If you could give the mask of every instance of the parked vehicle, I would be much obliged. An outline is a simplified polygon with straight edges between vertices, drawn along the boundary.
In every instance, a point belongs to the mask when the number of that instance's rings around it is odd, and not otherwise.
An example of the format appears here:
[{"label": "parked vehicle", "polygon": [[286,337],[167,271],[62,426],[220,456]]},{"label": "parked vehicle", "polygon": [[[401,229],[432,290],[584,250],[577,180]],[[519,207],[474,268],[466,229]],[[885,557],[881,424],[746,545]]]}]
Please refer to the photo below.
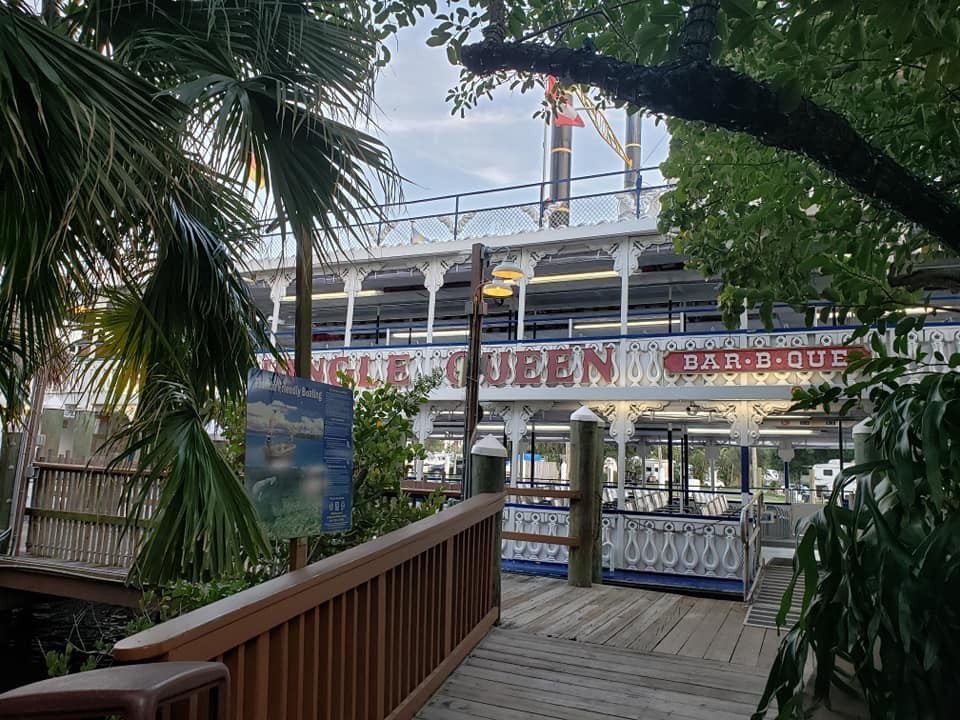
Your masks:
[{"label": "parked vehicle", "polygon": [[834,484],[842,469],[840,458],[835,458],[826,463],[817,464],[812,466],[811,470],[814,492],[820,497],[827,495],[832,491]]}]

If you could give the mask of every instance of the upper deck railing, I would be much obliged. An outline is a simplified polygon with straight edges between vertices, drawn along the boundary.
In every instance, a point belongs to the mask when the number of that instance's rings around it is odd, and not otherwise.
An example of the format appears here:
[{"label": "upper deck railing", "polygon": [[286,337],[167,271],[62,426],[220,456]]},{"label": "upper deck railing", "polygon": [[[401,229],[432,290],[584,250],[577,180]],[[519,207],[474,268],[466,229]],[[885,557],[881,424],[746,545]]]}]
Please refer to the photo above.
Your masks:
[{"label": "upper deck railing", "polygon": [[[368,247],[391,247],[415,244],[430,244],[504,236],[567,227],[589,226],[659,216],[660,196],[673,186],[662,183],[657,167],[580,176],[562,181],[537,182],[386,204],[361,209],[360,214],[371,219],[359,224],[334,228],[330,243],[346,250]],[[261,260],[292,255],[292,237],[273,229],[265,233],[257,254]],[[569,195],[557,198],[554,190],[561,182],[570,187]]]}]

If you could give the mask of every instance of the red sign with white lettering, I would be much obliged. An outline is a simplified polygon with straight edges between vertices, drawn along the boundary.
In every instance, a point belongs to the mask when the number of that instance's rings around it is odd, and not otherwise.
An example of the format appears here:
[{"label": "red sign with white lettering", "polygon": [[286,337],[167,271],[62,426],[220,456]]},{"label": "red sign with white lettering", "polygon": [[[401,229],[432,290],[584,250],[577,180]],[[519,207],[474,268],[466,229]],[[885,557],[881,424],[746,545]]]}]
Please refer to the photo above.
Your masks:
[{"label": "red sign with white lettering", "polygon": [[[616,346],[611,343],[598,346],[566,347],[535,349],[509,349],[485,351],[482,355],[482,384],[486,387],[529,386],[539,387],[605,385],[613,384],[616,371]],[[357,379],[357,387],[365,388],[383,381],[399,387],[409,386],[418,371],[414,352],[369,355],[343,354],[330,357],[314,356],[311,365],[311,375],[313,380],[339,385],[338,373],[342,372]],[[440,357],[449,385],[460,388],[464,383],[466,350],[454,350],[445,357]],[[261,364],[264,369],[293,374],[292,360],[283,368],[278,368],[270,357],[262,357]]]},{"label": "red sign with white lettering", "polygon": [[664,368],[668,371],[680,374],[711,373],[804,371],[809,370],[836,371],[845,369],[849,363],[848,353],[856,352],[869,357],[869,352],[863,347],[829,346],[827,347],[775,348],[767,349],[672,352],[664,357]]}]

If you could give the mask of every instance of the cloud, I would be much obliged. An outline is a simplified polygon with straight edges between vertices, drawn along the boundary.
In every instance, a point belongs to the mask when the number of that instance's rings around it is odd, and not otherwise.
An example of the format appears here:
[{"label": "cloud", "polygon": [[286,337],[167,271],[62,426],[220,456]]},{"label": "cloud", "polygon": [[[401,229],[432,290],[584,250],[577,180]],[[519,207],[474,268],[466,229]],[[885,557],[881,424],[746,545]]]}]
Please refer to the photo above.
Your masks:
[{"label": "cloud", "polygon": [[[429,31],[427,22],[403,29],[393,38],[392,60],[378,80],[376,91],[375,133],[390,147],[400,173],[409,180],[404,193],[408,200],[495,187],[540,182],[543,171],[544,124],[532,114],[540,107],[542,95],[536,89],[523,94],[502,88],[495,91],[493,100],[484,99],[463,118],[451,114],[452,105],[445,100],[449,89],[459,81],[459,67],[450,65],[443,50],[425,46]],[[587,127],[574,131],[573,174],[579,176],[622,170],[623,162],[587,122]],[[663,123],[657,128],[651,119],[644,119],[642,155],[647,166],[661,163],[669,149]],[[623,136],[624,114],[622,110],[608,111],[607,118],[618,135]],[[617,186],[617,178],[608,178],[603,188],[581,184],[573,193],[604,192]],[[531,198],[516,199],[491,195],[488,205],[524,202]],[[644,174],[644,185],[660,184],[659,171]]]},{"label": "cloud", "polygon": [[435,112],[418,112],[400,111],[389,116],[388,122],[383,123],[380,135],[387,140],[397,135],[431,133],[460,134],[480,126],[503,128],[528,120],[529,116],[525,118],[513,113],[476,111],[469,114],[467,118],[447,114],[438,116]]}]

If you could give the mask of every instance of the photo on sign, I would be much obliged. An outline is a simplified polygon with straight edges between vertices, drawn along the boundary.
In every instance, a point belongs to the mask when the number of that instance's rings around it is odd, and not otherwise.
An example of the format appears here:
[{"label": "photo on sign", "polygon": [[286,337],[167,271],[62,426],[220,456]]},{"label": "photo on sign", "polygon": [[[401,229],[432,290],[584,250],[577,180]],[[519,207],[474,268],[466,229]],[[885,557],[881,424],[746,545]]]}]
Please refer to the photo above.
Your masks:
[{"label": "photo on sign", "polygon": [[272,537],[279,538],[303,537],[324,532],[349,530],[352,505],[352,443],[353,399],[350,390],[261,370],[251,370],[248,380],[245,484],[260,517]]}]

